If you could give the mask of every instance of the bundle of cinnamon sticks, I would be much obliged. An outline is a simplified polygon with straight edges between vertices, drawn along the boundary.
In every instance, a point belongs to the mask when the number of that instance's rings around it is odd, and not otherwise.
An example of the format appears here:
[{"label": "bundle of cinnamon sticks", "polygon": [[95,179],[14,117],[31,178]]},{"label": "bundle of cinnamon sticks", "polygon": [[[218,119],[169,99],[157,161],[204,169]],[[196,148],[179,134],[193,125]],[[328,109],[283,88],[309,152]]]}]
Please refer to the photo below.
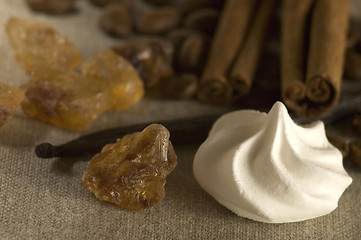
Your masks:
[{"label": "bundle of cinnamon sticks", "polygon": [[198,96],[199,99],[206,102],[228,104],[248,94],[252,84],[254,75],[262,50],[269,22],[277,5],[278,0],[228,0],[224,5],[211,46],[207,62],[201,77],[200,86]]},{"label": "bundle of cinnamon sticks", "polygon": [[328,111],[337,104],[340,94],[341,83],[348,25],[348,16],[349,0],[283,0],[281,27],[282,28],[281,41],[282,46],[281,53],[281,73],[282,97],[285,104],[299,116],[310,117],[317,117]]},{"label": "bundle of cinnamon sticks", "polygon": [[225,4],[220,17],[205,67],[201,78],[198,98],[205,102],[216,103],[231,103],[249,93],[265,40],[272,14],[277,6],[281,7],[281,87],[280,91],[284,102],[290,110],[303,117],[317,117],[330,110],[337,102],[340,96],[341,83],[346,40],[348,25],[348,14],[349,0],[283,0],[280,6],[278,0],[228,0]]}]

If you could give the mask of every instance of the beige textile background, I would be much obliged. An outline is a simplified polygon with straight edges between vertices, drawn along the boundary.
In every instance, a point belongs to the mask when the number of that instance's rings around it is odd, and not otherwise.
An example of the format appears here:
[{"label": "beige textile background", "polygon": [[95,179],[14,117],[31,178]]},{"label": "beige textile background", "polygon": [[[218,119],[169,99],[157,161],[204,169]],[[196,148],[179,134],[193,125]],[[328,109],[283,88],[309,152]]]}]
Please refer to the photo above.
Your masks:
[{"label": "beige textile background", "polygon": [[[58,144],[68,141],[80,135],[79,133],[62,130],[26,117],[20,108],[11,121],[0,129],[0,239],[356,239],[361,239],[361,189],[361,170],[351,163],[347,162],[345,168],[354,180],[340,199],[338,208],[330,214],[322,217],[297,223],[281,224],[268,224],[251,221],[237,216],[219,204],[199,187],[192,174],[192,161],[198,145],[176,146],[179,164],[168,178],[166,186],[166,195],[163,201],[151,209],[136,213],[127,212],[114,205],[98,201],[88,190],[82,188],[80,184],[82,174],[87,164],[88,158],[70,159],[38,159],[34,153],[34,147],[43,141]],[[105,48],[113,45],[118,41],[106,36],[98,29],[97,20],[100,11],[85,0],[78,0],[77,5],[78,9],[77,13],[59,17],[33,13],[28,9],[23,0],[0,0],[0,81],[13,86],[19,86],[28,80],[28,76],[16,63],[3,27],[9,16],[32,18],[48,22],[78,46],[82,52],[85,59]],[[128,125],[145,121],[156,121],[223,111],[228,110],[192,101],[163,101],[147,98],[135,106],[123,112],[103,114],[85,133],[116,126]],[[353,4],[361,5],[359,0]],[[357,14],[356,7],[352,12]]]}]

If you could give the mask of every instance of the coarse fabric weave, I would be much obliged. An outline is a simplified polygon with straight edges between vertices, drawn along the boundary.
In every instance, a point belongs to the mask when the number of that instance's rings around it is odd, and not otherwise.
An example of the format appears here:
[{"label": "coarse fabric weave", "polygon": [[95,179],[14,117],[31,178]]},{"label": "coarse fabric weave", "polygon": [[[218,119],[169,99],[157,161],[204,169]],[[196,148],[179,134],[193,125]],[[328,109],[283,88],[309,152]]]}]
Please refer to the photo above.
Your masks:
[{"label": "coarse fabric weave", "polygon": [[[345,168],[353,179],[352,184],[341,197],[338,209],[325,216],[297,223],[279,224],[268,224],[253,221],[239,217],[219,204],[209,195],[201,189],[195,180],[192,171],[193,157],[199,145],[190,145],[174,146],[178,157],[178,165],[167,179],[166,195],[163,201],[151,209],[135,213],[122,210],[116,205],[98,201],[91,192],[80,185],[82,174],[86,167],[89,157],[73,159],[41,159],[35,156],[34,149],[37,144],[44,142],[60,144],[73,139],[82,134],[117,126],[127,125],[148,121],[156,121],[225,111],[224,108],[212,106],[194,101],[169,101],[145,98],[138,104],[122,112],[104,114],[92,124],[90,128],[83,132],[74,132],[63,130],[29,118],[19,108],[12,120],[0,128],[0,239],[208,239],[353,239],[361,239],[361,171],[353,163],[345,162]],[[100,10],[85,0],[77,0],[77,12],[63,16],[55,16],[32,12],[22,0],[0,0],[0,81],[16,87],[26,82],[30,77],[17,64],[5,33],[4,24],[10,16],[35,19],[46,22],[70,39],[81,51],[85,59],[110,46],[116,44],[119,40],[106,36],[99,28],[97,22]],[[359,0],[353,3],[361,5]]]}]

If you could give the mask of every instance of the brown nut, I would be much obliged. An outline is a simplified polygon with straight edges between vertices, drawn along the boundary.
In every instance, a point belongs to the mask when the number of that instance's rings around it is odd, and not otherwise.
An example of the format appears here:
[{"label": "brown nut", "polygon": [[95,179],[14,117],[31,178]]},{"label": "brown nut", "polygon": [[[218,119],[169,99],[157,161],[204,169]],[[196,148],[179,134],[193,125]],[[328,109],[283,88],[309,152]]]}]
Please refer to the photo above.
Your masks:
[{"label": "brown nut", "polygon": [[167,7],[162,8],[155,8],[155,9],[143,12],[137,16],[134,16],[135,26],[138,32],[149,34],[154,34],[163,33],[179,25],[181,19],[181,15],[179,11],[175,8]]},{"label": "brown nut", "polygon": [[161,79],[166,78],[173,76],[173,69],[172,65],[173,53],[173,46],[168,40],[160,38],[152,37],[145,37],[141,38],[127,41],[118,46],[114,47],[113,50],[118,54],[122,56],[132,63],[135,67],[138,73],[141,77],[145,85],[145,87],[149,88],[157,84]]},{"label": "brown nut", "polygon": [[202,71],[207,53],[208,53],[208,45],[207,41],[204,37],[199,34],[194,34],[187,37],[182,43],[179,50],[176,54],[176,61],[177,69],[183,72],[195,73],[199,73]]},{"label": "brown nut", "polygon": [[74,6],[75,0],[26,0],[26,1],[28,5],[32,10],[46,13],[55,14],[61,14],[70,12],[74,10]]},{"label": "brown nut", "polygon": [[130,34],[132,30],[132,24],[130,16],[124,4],[120,3],[113,3],[105,7],[99,19],[99,24],[102,29],[106,32],[113,35],[122,37],[126,36]]},{"label": "brown nut", "polygon": [[183,24],[185,28],[189,28],[198,30],[199,31],[209,35],[212,36],[216,28],[218,21],[219,16],[219,12],[217,9],[213,8],[204,8],[197,10],[190,13],[185,17],[184,22]]},{"label": "brown nut", "polygon": [[198,90],[198,79],[196,75],[194,74],[178,74],[172,78],[165,80],[162,85],[162,89],[161,89],[164,96],[167,97],[177,99],[189,99],[194,97]]}]

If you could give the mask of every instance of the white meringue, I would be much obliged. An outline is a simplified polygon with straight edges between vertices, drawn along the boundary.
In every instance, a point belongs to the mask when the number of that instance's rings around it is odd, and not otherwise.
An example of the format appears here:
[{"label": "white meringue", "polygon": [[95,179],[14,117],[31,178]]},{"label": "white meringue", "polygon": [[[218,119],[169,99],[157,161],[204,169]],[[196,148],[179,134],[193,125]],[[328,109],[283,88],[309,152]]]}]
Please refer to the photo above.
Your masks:
[{"label": "white meringue", "polygon": [[200,147],[195,156],[193,166],[194,175],[200,186],[217,200],[221,204],[240,216],[263,222],[280,223],[300,221],[321,216],[329,213],[337,207],[339,198],[352,181],[351,177],[345,171],[342,164],[342,155],[339,150],[329,143],[325,134],[324,124],[320,121],[306,126],[300,126],[294,123],[288,114],[285,106],[280,102],[276,102],[268,114],[250,110],[241,110],[226,114],[216,121],[211,130],[207,139]]}]

